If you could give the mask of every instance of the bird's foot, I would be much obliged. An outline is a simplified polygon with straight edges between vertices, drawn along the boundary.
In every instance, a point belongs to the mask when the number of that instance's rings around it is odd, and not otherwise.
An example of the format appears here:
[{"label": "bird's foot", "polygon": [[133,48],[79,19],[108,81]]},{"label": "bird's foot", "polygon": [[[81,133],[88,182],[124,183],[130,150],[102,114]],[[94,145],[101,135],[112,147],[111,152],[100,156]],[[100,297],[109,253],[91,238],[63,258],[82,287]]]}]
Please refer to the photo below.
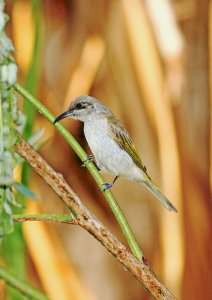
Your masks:
[{"label": "bird's foot", "polygon": [[117,179],[118,179],[119,176],[117,174],[111,183],[104,182],[106,183],[101,184],[104,186],[102,190],[100,191],[104,192],[112,187]]},{"label": "bird's foot", "polygon": [[100,190],[103,192],[104,192],[109,189],[113,186],[113,183],[108,183],[106,182],[102,184],[103,186],[104,187]]},{"label": "bird's foot", "polygon": [[94,160],[92,156],[93,155],[88,155],[88,156],[82,163],[81,167],[85,167],[85,163],[88,162],[93,162]]},{"label": "bird's foot", "polygon": [[87,156],[86,160],[83,161],[81,167],[85,167],[85,163],[88,162],[92,162],[98,170],[99,172],[100,170],[100,169],[94,160],[92,156],[93,155],[88,155],[88,158]]}]

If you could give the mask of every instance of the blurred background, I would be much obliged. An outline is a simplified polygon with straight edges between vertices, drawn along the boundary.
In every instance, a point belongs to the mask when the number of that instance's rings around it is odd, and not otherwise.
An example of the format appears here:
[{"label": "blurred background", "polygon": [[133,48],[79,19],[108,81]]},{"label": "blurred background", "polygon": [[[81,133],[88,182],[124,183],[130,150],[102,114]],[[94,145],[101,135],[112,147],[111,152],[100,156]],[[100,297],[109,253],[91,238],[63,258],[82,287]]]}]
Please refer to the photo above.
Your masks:
[{"label": "blurred background", "polygon": [[[77,96],[84,94],[92,95],[108,105],[127,127],[142,156],[150,176],[178,209],[178,214],[167,212],[144,187],[120,178],[112,190],[127,218],[152,268],[162,281],[180,299],[212,299],[212,247],[211,188],[212,184],[211,113],[210,87],[211,81],[211,1],[189,0],[139,0],[44,0],[6,0],[6,11],[10,18],[7,27],[7,33],[12,38],[16,50],[14,54],[19,68],[19,82],[41,100],[55,116],[67,109],[71,101]],[[86,232],[71,225],[60,225],[28,222],[18,227],[5,241],[5,263],[15,273],[43,291],[54,300],[79,299],[106,300],[151,299],[143,288],[127,271],[126,273],[121,266],[97,241]],[[39,151],[57,171],[62,173],[73,189],[85,204],[122,242],[126,244],[119,227],[106,203],[91,177],[72,150],[49,123],[20,98],[19,102],[28,118],[24,133],[27,138],[39,129],[44,129],[41,138],[46,143]],[[36,195],[37,201],[26,200],[27,213],[66,213],[67,211],[47,185],[32,171],[25,167],[21,176]],[[83,124],[66,118],[63,123],[83,147],[89,152],[83,133]],[[0,284],[1,295],[7,295],[11,299],[24,299],[16,292]],[[105,174],[106,181],[112,179]]]}]

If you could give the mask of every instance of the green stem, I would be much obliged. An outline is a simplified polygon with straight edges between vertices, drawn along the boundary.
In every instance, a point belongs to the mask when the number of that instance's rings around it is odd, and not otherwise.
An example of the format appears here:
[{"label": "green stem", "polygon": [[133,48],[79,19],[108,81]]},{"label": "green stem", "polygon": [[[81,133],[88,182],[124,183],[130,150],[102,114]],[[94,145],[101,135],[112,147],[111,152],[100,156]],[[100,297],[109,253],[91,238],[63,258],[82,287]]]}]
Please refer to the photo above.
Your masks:
[{"label": "green stem", "polygon": [[[105,198],[114,214],[129,245],[134,255],[140,260],[143,255],[140,248],[130,227],[124,215],[115,199],[109,189],[102,193],[104,194]],[[53,124],[55,118],[42,103],[33,96],[30,93],[17,83],[14,86],[15,90],[20,94],[34,106],[49,122]],[[78,143],[73,137],[60,123],[56,123],[54,126],[65,139],[75,152],[82,161],[85,161],[88,156],[86,153]],[[101,190],[104,183],[104,181],[94,164],[86,161],[85,165],[93,177]]]},{"label": "green stem", "polygon": [[28,297],[30,298],[28,299],[39,300],[49,300],[49,298],[39,291],[33,288],[25,282],[18,279],[11,274],[5,269],[1,267],[0,268],[0,278],[2,279],[8,284],[19,291],[21,293]]},{"label": "green stem", "polygon": [[[40,74],[40,62],[41,58],[40,57],[42,38],[42,10],[41,1],[39,0],[31,0],[31,8],[33,12],[33,18],[32,18],[34,29],[34,35],[35,33],[33,51],[31,60],[27,75],[25,81],[25,85],[24,83],[25,88],[33,94],[36,94],[38,86]],[[25,102],[24,105],[24,112],[27,116],[27,118],[25,126],[23,135],[25,139],[28,139],[31,135],[32,130],[34,122],[35,116],[36,111],[35,110],[29,102]],[[24,178],[27,181],[27,174],[25,174]],[[28,182],[23,182],[26,184]],[[28,172],[25,169],[26,173]]]},{"label": "green stem", "polygon": [[70,215],[64,214],[15,214],[17,215],[13,215],[13,220],[16,222],[35,221],[43,221],[55,223],[60,223],[75,224],[74,220]]}]

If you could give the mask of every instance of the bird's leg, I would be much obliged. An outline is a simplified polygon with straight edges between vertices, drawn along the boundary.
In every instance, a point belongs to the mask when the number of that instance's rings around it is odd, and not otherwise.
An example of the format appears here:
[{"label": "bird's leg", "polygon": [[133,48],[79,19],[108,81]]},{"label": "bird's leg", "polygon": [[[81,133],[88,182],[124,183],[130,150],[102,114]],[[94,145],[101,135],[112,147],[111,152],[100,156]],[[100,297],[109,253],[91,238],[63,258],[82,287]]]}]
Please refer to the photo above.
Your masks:
[{"label": "bird's leg", "polygon": [[111,183],[106,183],[105,181],[104,185],[103,183],[104,187],[102,190],[103,192],[109,189],[113,186],[115,182],[118,178],[119,177],[117,174]]},{"label": "bird's leg", "polygon": [[93,162],[93,163],[98,170],[99,172],[100,170],[100,169],[94,160],[92,156],[93,155],[88,155],[88,157],[86,158],[87,159],[82,162],[82,167],[85,167],[85,162]]},{"label": "bird's leg", "polygon": [[82,162],[82,167],[85,167],[85,163],[88,162],[94,162],[94,160],[92,156],[93,155],[88,155],[88,157],[83,161]]}]

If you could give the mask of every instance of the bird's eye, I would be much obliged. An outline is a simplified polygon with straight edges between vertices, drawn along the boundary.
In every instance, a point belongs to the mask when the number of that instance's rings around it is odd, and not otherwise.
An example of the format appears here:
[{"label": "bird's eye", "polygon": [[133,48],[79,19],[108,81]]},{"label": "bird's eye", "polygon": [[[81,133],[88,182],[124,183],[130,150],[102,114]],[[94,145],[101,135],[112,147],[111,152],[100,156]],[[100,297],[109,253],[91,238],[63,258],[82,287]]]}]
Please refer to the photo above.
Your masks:
[{"label": "bird's eye", "polygon": [[77,109],[83,109],[84,107],[82,103],[77,103],[76,106]]}]

